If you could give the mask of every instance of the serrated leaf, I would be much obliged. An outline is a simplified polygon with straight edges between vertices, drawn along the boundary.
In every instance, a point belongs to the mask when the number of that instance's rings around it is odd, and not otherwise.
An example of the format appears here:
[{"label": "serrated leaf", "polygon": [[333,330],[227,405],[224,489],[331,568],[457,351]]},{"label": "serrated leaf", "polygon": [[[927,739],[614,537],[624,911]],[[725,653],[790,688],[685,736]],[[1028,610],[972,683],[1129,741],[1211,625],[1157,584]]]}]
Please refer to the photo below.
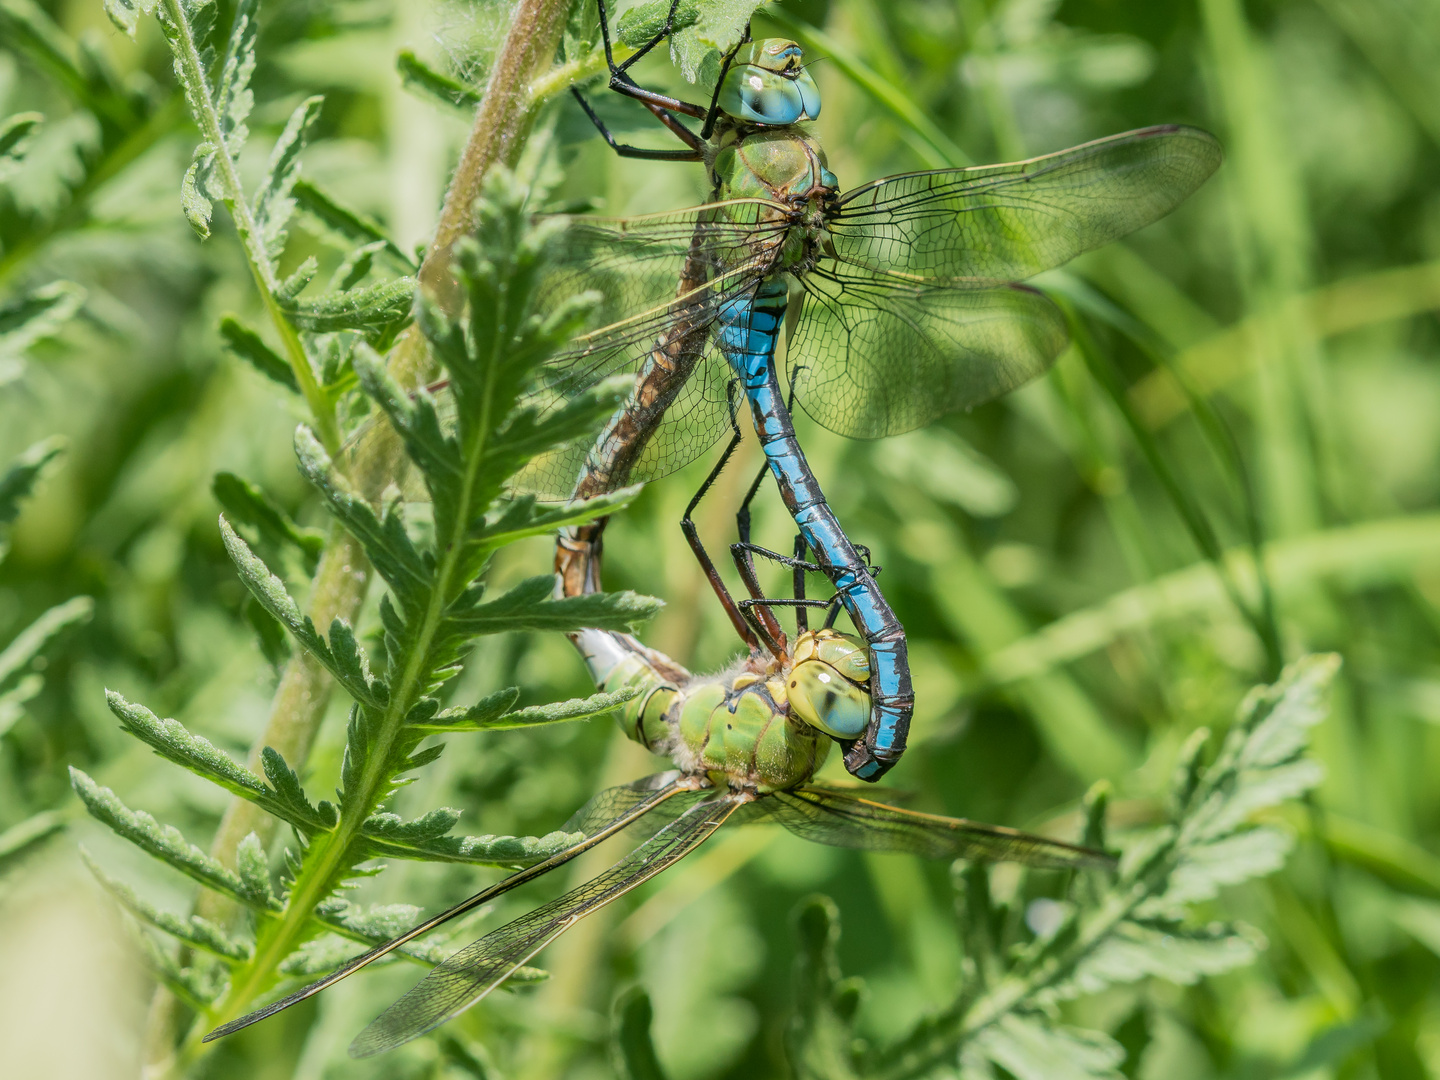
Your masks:
[{"label": "serrated leaf", "polygon": [[140,948],[147,966],[155,978],[188,1007],[200,1011],[207,1009],[218,995],[221,985],[205,970],[195,967],[182,968],[171,955],[159,946],[151,935],[141,932],[137,928],[132,937]]},{"label": "serrated leaf", "polygon": [[10,525],[18,517],[20,502],[31,493],[42,472],[65,448],[65,440],[57,436],[32,444],[12,461],[0,477],[0,526]]},{"label": "serrated leaf", "polygon": [[235,355],[249,363],[268,378],[293,392],[299,393],[298,381],[289,363],[269,347],[258,334],[246,327],[234,317],[228,315],[221,318],[219,330],[224,346]]},{"label": "serrated leaf", "polygon": [[0,181],[4,181],[12,175],[24,157],[30,140],[44,120],[43,115],[37,112],[22,112],[6,117],[0,124]]},{"label": "serrated leaf", "polygon": [[760,7],[763,0],[704,0],[700,5],[700,17],[694,25],[671,37],[671,56],[687,80],[693,83],[701,81],[712,82],[718,79],[722,52],[727,51],[740,41],[755,11]]},{"label": "serrated leaf", "polygon": [[384,252],[386,248],[386,242],[377,240],[366,244],[351,251],[333,272],[328,292],[344,292],[354,289],[373,269],[375,256]]},{"label": "serrated leaf", "polygon": [[159,718],[142,706],[128,702],[118,693],[106,690],[107,703],[125,730],[150,746],[161,756],[252,802],[304,832],[313,832],[324,828],[317,811],[305,798],[296,779],[276,752],[268,748],[264,751],[267,774],[273,770],[272,787],[200,736],[194,735],[176,720]]},{"label": "serrated leaf", "polygon": [[396,68],[404,88],[447,105],[468,110],[474,109],[482,98],[479,90],[437,71],[418,58],[412,50],[400,50],[396,60]]},{"label": "serrated leaf", "polygon": [[470,730],[486,726],[504,716],[519,697],[519,688],[512,687],[495,692],[470,707],[445,709],[428,719],[412,719],[408,722],[413,726],[421,727],[428,731],[457,731]]},{"label": "serrated leaf", "polygon": [[258,836],[252,831],[243,838],[236,851],[236,872],[247,900],[251,904],[262,909],[280,906],[274,893],[271,882],[267,858]]},{"label": "serrated leaf", "polygon": [[[614,32],[617,39],[634,49],[642,48],[658,35],[666,30],[666,21],[673,0],[651,0],[651,2],[633,7],[625,11],[616,22]],[[669,32],[677,33],[692,27],[700,18],[699,4],[694,0],[681,0],[669,25]]]},{"label": "serrated leaf", "polygon": [[307,567],[312,573],[325,547],[325,535],[318,530],[300,527],[258,487],[233,473],[219,471],[212,480],[212,492],[230,519],[242,522],[257,529],[263,538],[277,547],[292,545],[304,556]]},{"label": "serrated leaf", "polygon": [[[611,693],[603,693],[546,705],[534,706],[508,713],[493,720],[469,725],[476,730],[504,730],[588,719],[609,713],[640,694],[640,688],[628,688]],[[448,730],[465,730],[458,727],[452,727]]]},{"label": "serrated leaf", "polygon": [[114,25],[133,40],[140,16],[148,14],[155,10],[158,0],[105,0],[104,10]]},{"label": "serrated leaf", "polygon": [[62,280],[51,282],[0,303],[0,359],[18,357],[40,340],[53,336],[81,309],[87,294],[82,287],[72,282]]},{"label": "serrated leaf", "polygon": [[249,548],[222,516],[220,522],[223,542],[243,582],[257,601],[290,632],[295,639],[329,671],[354,699],[375,707],[382,706],[385,699],[384,690],[370,675],[367,661],[354,642],[347,626],[337,620],[331,627],[332,635],[338,625],[347,636],[344,649],[338,657],[314,626],[310,617],[302,613],[281,582]]},{"label": "serrated leaf", "polygon": [[250,82],[256,63],[255,48],[259,27],[256,17],[259,0],[237,0],[231,32],[218,80],[214,101],[227,151],[232,159],[237,159],[248,138],[247,120],[254,103]]},{"label": "serrated leaf", "polygon": [[400,269],[412,273],[418,270],[418,263],[389,238],[379,224],[367,217],[340,204],[328,194],[308,181],[301,179],[294,184],[292,194],[298,209],[309,215],[349,246],[380,243],[388,257],[395,261]]},{"label": "serrated leaf", "polygon": [[324,449],[307,428],[302,426],[296,431],[295,450],[301,472],[321,493],[336,516],[363,547],[367,556],[406,612],[413,613],[423,604],[429,592],[430,578],[429,566],[405,530],[398,505],[392,502],[381,519],[365,500],[350,490],[344,478],[334,468]]},{"label": "serrated leaf", "polygon": [[1068,980],[1063,981],[1041,995],[1040,1001],[1057,1001],[1098,992],[1111,985],[1128,983],[1154,976],[1179,984],[1190,985],[1204,976],[1217,974],[1250,963],[1265,943],[1263,937],[1249,927],[1220,924],[1186,928],[1127,921],[1080,962]]},{"label": "serrated leaf", "polygon": [[850,1053],[855,1000],[859,993],[859,985],[842,978],[837,953],[840,930],[838,907],[827,897],[815,896],[802,901],[791,915],[801,944],[794,964],[795,1010],[786,1030],[785,1043],[788,1061],[799,1080],[850,1080],[860,1074]]},{"label": "serrated leaf", "polygon": [[249,942],[231,935],[215,923],[198,916],[182,917],[158,908],[142,898],[129,886],[107,875],[82,845],[80,852],[83,862],[104,888],[133,916],[185,943],[232,963],[240,963],[249,960],[253,954],[253,947]]},{"label": "serrated leaf", "polygon": [[273,149],[265,179],[255,197],[254,212],[264,250],[272,261],[278,259],[283,251],[287,235],[287,226],[295,205],[291,193],[299,175],[299,156],[305,147],[310,129],[318,118],[323,104],[323,97],[313,96],[301,103],[292,113]]},{"label": "serrated leaf", "polygon": [[541,575],[523,581],[501,596],[491,601],[476,604],[449,618],[449,622],[464,633],[476,635],[525,630],[571,632],[582,629],[597,629],[630,632],[655,615],[662,605],[658,600],[628,592],[591,594],[572,597],[553,598],[555,583],[553,575]]},{"label": "serrated leaf", "polygon": [[492,508],[475,534],[476,539],[497,547],[532,536],[543,535],[564,527],[589,523],[626,507],[643,488],[637,485],[593,498],[558,504],[540,504],[531,496],[521,496],[501,503]]},{"label": "serrated leaf", "polygon": [[366,393],[381,409],[403,441],[409,456],[420,471],[435,508],[436,521],[454,521],[458,502],[465,494],[465,469],[459,445],[443,428],[433,398],[423,390],[408,395],[386,372],[384,360],[363,341],[353,350],[352,363],[358,380]]},{"label": "serrated leaf", "polygon": [[181,196],[182,211],[199,240],[207,240],[210,235],[210,224],[213,214],[213,204],[204,188],[205,179],[213,162],[214,153],[207,143],[201,143],[182,179]]},{"label": "serrated leaf", "polygon": [[304,791],[297,774],[288,765],[278,750],[268,746],[261,751],[262,767],[272,790],[272,797],[282,809],[277,815],[290,823],[303,822],[313,829],[322,829],[328,826],[319,811],[309,800]]},{"label": "serrated leaf", "polygon": [[67,628],[89,621],[94,611],[94,601],[88,597],[76,597],[49,609],[18,634],[0,654],[0,692],[15,684],[26,668],[48,643]]},{"label": "serrated leaf", "polygon": [[1289,834],[1276,827],[1260,827],[1185,849],[1178,864],[1171,874],[1169,887],[1155,902],[1165,911],[1214,897],[1221,887],[1269,874],[1281,867],[1293,843]]},{"label": "serrated leaf", "polygon": [[1051,1025],[1045,1021],[1011,1013],[984,1030],[971,1042],[970,1047],[1005,1069],[1017,1080],[1120,1080],[1119,1066],[1125,1059],[1125,1050],[1112,1039],[1100,1032]]},{"label": "serrated leaf", "polygon": [[176,828],[161,825],[149,814],[127,808],[112,791],[95,783],[88,775],[72,766],[69,770],[72,786],[90,814],[142,850],[203,885],[247,905],[252,902],[245,886],[238,875],[187,841]]},{"label": "serrated leaf", "polygon": [[310,283],[318,273],[319,265],[314,256],[307,256],[295,270],[277,285],[273,295],[284,311],[294,307],[295,299]]},{"label": "serrated leaf", "polygon": [[414,301],[416,282],[413,277],[405,276],[363,288],[327,294],[308,299],[293,299],[298,290],[278,297],[289,320],[298,328],[316,333],[328,333],[346,330],[375,331],[389,328],[409,321]]}]

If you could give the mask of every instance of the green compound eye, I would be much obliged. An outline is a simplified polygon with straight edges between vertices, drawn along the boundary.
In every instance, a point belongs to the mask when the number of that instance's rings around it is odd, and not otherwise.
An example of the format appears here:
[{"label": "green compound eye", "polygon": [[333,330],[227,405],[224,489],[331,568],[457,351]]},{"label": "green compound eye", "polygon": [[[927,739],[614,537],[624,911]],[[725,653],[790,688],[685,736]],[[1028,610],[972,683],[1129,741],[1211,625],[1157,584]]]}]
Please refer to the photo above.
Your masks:
[{"label": "green compound eye", "polygon": [[793,668],[786,682],[787,693],[792,713],[809,725],[840,739],[854,739],[864,733],[871,708],[870,694],[844,677],[834,668],[821,660],[805,660]]}]

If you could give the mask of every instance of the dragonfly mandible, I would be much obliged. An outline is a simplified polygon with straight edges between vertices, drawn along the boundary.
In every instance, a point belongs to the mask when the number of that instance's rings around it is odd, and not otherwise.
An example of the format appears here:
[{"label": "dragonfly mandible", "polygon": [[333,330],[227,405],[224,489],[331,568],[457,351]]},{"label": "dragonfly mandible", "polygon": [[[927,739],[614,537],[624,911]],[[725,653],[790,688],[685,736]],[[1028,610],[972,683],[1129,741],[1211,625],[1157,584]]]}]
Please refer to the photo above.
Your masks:
[{"label": "dragonfly mandible", "polygon": [[[818,569],[828,577],[869,651],[871,712],[863,727],[842,735],[847,770],[865,781],[877,780],[903,753],[913,704],[904,630],[879,589],[864,552],[851,542],[829,506],[796,438],[787,395],[821,425],[846,436],[872,438],[904,432],[1002,395],[1046,371],[1069,340],[1061,311],[1039,291],[1018,283],[1162,218],[1198,188],[1221,163],[1218,141],[1200,129],[1176,125],[1145,128],[1018,163],[895,175],[842,191],[815,136],[804,126],[820,114],[820,95],[796,42],[776,38],[743,43],[727,54],[709,108],[640,88],[627,67],[657,44],[666,31],[621,65],[613,61],[604,0],[597,0],[614,90],[640,101],[686,144],[685,150],[649,150],[618,144],[577,90],[575,94],[614,150],[628,157],[703,162],[713,184],[712,202],[686,211],[620,219],[575,217],[564,235],[547,287],[556,301],[591,288],[603,297],[592,324],[551,366],[540,394],[560,401],[616,373],[634,373],[635,389],[597,443],[581,442],[533,466],[524,484],[557,497],[585,497],[662,476],[694,460],[729,431],[731,441],[688,509],[682,527],[743,640],[783,658],[774,618],[732,601],[690,522],[694,508],[740,442],[734,399],[743,391],[769,469],[801,535],[795,559],[741,542],[747,553]],[[777,369],[777,344],[787,323],[786,377]],[[704,119],[699,133],[687,129],[680,116]]]},{"label": "dragonfly mandible", "polygon": [[[785,664],[756,652],[722,675],[697,678],[664,655],[623,634],[589,629],[572,635],[598,688],[638,690],[617,718],[627,737],[671,758],[675,769],[600,792],[563,826],[586,839],[534,866],[518,872],[288,996],[210,1032],[206,1041],[232,1033],[319,993],[411,940],[563,865],[605,839],[632,828],[644,838],[630,854],[595,878],[491,932],[447,958],[361,1032],[349,1047],[355,1057],[383,1053],[428,1032],[479,1002],[569,927],[677,863],[726,824],[778,824],[814,842],[859,849],[911,853],[931,858],[1015,861],[1043,869],[1111,869],[1115,861],[1106,853],[998,826],[912,811],[812,780],[831,747],[832,735],[870,714],[868,651],[860,639],[826,629],[799,635]],[[599,579],[599,544],[561,538],[563,591],[571,594],[590,590]]]}]

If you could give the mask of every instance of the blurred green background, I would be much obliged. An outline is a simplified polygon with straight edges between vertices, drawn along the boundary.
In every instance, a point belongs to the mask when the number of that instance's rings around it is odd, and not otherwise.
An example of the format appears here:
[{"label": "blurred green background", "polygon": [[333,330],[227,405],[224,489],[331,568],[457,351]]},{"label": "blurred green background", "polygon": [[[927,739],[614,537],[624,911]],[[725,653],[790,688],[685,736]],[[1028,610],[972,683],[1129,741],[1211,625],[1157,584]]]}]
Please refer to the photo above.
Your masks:
[{"label": "blurred green background", "polygon": [[[1254,591],[1242,495],[1205,440],[1179,383],[1153,360],[1160,352],[1233,431],[1255,496],[1285,655],[1335,649],[1345,658],[1332,713],[1315,737],[1328,779],[1294,826],[1302,838],[1285,872],[1227,894],[1216,908],[1258,926],[1270,944],[1255,965],[1190,988],[1141,984],[1076,1005],[1073,1020],[1109,1031],[1131,1051],[1124,1072],[1148,1080],[1218,1077],[1440,1077],[1440,655],[1440,96],[1440,3],[1435,0],[809,0],[786,2],[755,33],[801,36],[825,99],[818,130],[844,187],[903,170],[1025,157],[1152,122],[1194,122],[1221,137],[1228,159],[1217,177],[1167,221],[1079,261],[1049,284],[1074,296],[1085,285],[1146,327],[1154,349],[1095,326],[1163,465],[1212,524],[1243,588]],[[221,348],[215,324],[228,311],[261,322],[258,300],[227,223],[202,245],[179,214],[178,187],[196,138],[175,101],[168,57],[152,22],[133,44],[109,24],[98,0],[0,0],[0,96],[5,114],[36,109],[47,123],[0,198],[0,288],[7,297],[63,277],[85,288],[84,308],[54,336],[0,359],[0,463],[52,434],[69,443],[19,517],[0,577],[0,648],[51,605],[85,594],[96,612],[43,656],[44,687],[0,737],[0,832],[52,810],[69,826],[0,865],[0,1044],[7,1078],[135,1075],[152,985],[124,924],[78,863],[76,841],[172,911],[193,902],[187,883],[137,856],[78,812],[64,770],[72,763],[193,839],[208,837],[225,806],[219,791],[159,760],[118,730],[101,693],[110,686],[243,758],[264,720],[276,677],[243,613],[243,591],[220,544],[210,478],[225,469],[260,483],[303,523],[324,523],[290,456],[299,405]],[[1119,820],[1147,821],[1182,740],[1199,725],[1225,726],[1245,688],[1267,677],[1265,651],[1200,553],[1120,413],[1073,349],[1046,379],[975,413],[879,444],[846,443],[799,416],[801,438],[840,518],[883,568],[880,582],[909,632],[918,699],[910,752],[886,783],[915,793],[916,807],[1026,828],[1061,827],[1092,780],[1113,779]],[[777,830],[730,835],[572,933],[541,957],[554,978],[538,990],[495,996],[461,1022],[505,1077],[610,1076],[610,1010],[618,990],[638,982],[653,996],[658,1054],[675,1080],[781,1075],[796,901],[821,890],[840,905],[844,969],[869,981],[861,1031],[882,1036],[954,994],[958,954],[946,867],[810,846]],[[278,127],[306,94],[327,96],[305,175],[384,223],[405,248],[426,240],[469,117],[406,92],[393,62],[401,48],[477,83],[508,15],[503,3],[267,3],[246,168],[258,176]],[[459,806],[468,832],[546,833],[600,787],[640,776],[655,764],[603,722],[458,740],[401,800],[406,809]],[[644,639],[698,671],[721,667],[736,645],[675,524],[709,462],[653,486],[607,533],[606,585],[660,595],[669,605]],[[458,1076],[429,1039],[374,1063],[344,1059],[347,1039],[415,977],[405,968],[361,976],[222,1050],[211,1076]],[[542,120],[557,197],[618,214],[688,206],[706,195],[701,169],[615,159],[565,97]],[[53,24],[55,50],[95,49],[160,105],[138,126],[82,108],[61,78],[15,51],[15,12]],[[561,637],[523,636],[486,645],[454,691],[471,697],[514,682],[535,703],[588,692],[583,667]],[[466,868],[401,865],[365,887],[365,898],[438,907],[472,892],[481,876]],[[699,519],[706,539],[721,545],[758,457],[751,445]],[[308,769],[314,791],[338,772],[344,709],[338,700]],[[551,551],[541,540],[506,550],[501,579],[545,572]],[[666,146],[640,106],[603,105],[627,140]],[[772,495],[757,510],[758,542],[788,551],[791,525]],[[297,228],[281,269],[334,255]],[[662,55],[641,67],[642,82],[684,88]],[[615,856],[608,847],[573,868],[574,883]],[[501,904],[502,917],[535,902],[524,893]]]}]

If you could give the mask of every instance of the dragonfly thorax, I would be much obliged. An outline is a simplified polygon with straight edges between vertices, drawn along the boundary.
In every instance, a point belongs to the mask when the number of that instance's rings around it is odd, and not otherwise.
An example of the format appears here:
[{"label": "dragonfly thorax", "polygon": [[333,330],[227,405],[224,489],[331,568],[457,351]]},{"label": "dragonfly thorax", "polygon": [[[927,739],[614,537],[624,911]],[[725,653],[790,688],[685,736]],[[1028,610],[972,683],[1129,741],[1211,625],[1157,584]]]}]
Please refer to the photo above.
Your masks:
[{"label": "dragonfly thorax", "polygon": [[628,687],[641,691],[616,715],[625,734],[657,754],[668,755],[683,772],[706,777],[713,786],[760,794],[789,789],[808,782],[827,756],[833,738],[854,739],[870,713],[868,652],[862,640],[830,630],[822,630],[797,637],[790,661],[779,667],[752,656],[720,676],[682,679],[665,676],[641,653],[631,653],[599,675],[598,681],[608,692]]},{"label": "dragonfly thorax", "polygon": [[731,125],[721,131],[711,166],[715,202],[753,199],[779,205],[761,210],[760,222],[787,226],[773,270],[804,274],[813,269],[825,250],[826,212],[839,190],[838,180],[828,167],[823,151],[816,140],[795,128],[759,128]]}]

